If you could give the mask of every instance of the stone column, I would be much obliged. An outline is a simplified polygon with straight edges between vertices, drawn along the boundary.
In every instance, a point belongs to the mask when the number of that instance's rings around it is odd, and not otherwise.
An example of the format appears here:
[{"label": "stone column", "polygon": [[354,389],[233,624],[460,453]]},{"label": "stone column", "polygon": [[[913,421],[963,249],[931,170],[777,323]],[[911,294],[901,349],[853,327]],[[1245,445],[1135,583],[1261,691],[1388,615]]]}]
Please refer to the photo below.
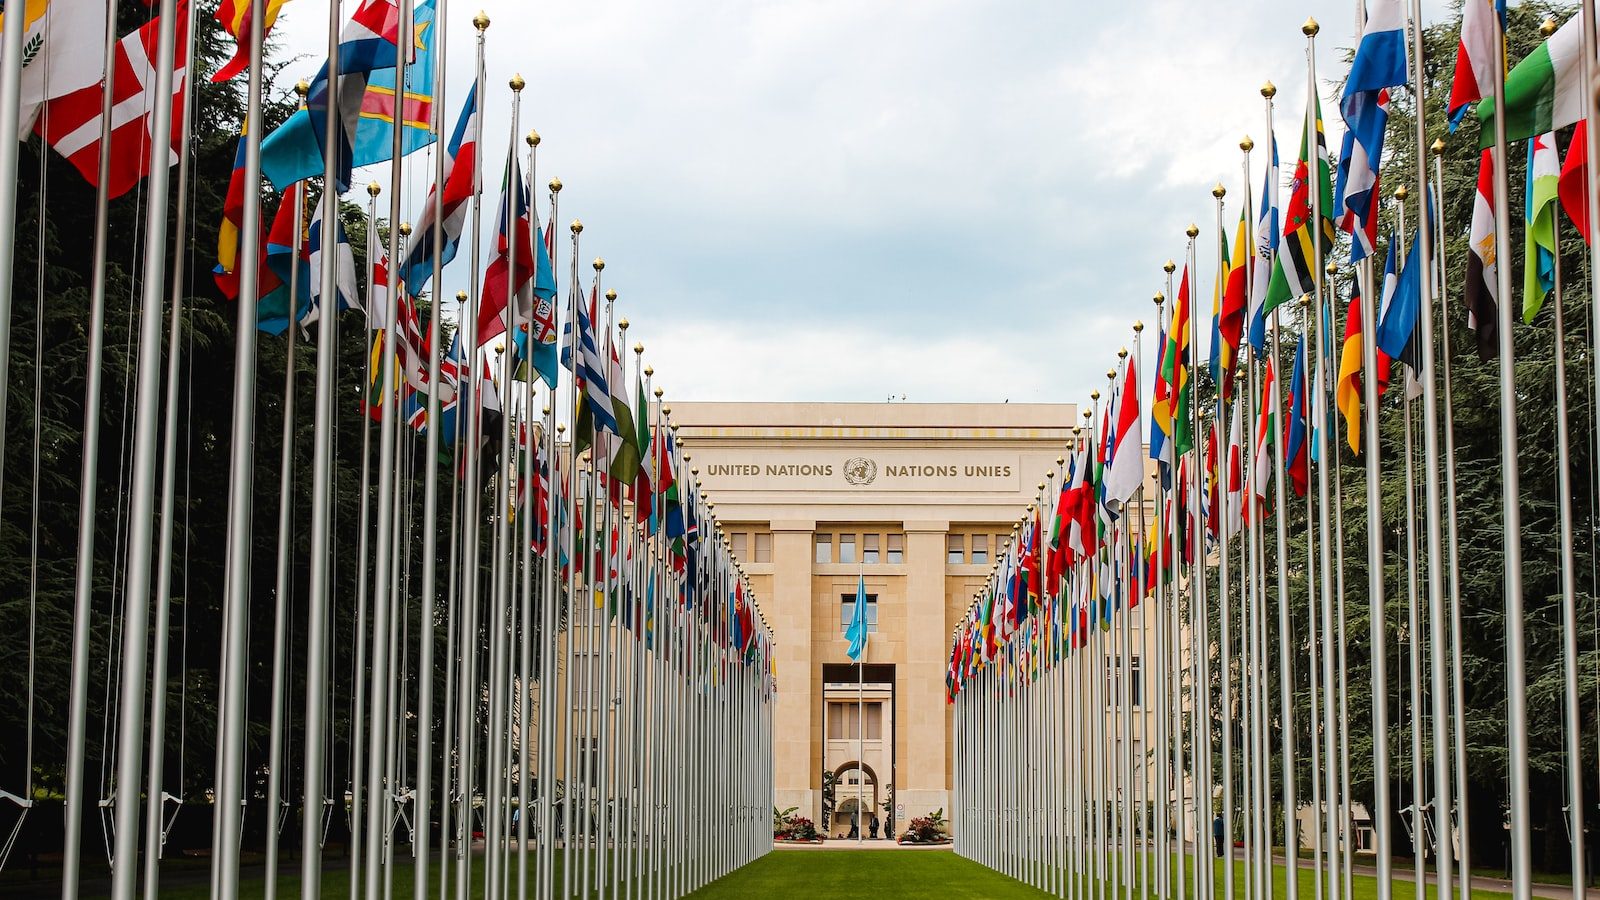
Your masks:
[{"label": "stone column", "polygon": [[942,521],[906,521],[906,665],[898,680],[899,695],[897,718],[899,745],[896,803],[905,807],[905,816],[896,816],[896,829],[903,829],[909,820],[942,808],[949,815],[947,775],[947,718],[944,695],[944,667],[948,645],[948,631],[945,626],[946,544],[949,523]]},{"label": "stone column", "polygon": [[814,819],[819,815],[820,757],[813,741],[814,721],[819,714],[817,698],[813,690],[816,675],[812,651],[812,546],[815,523],[808,521],[772,522],[773,543],[772,588],[769,617],[775,643],[777,688],[773,718],[773,743],[775,787],[774,805],[781,809],[797,806],[802,814]]}]

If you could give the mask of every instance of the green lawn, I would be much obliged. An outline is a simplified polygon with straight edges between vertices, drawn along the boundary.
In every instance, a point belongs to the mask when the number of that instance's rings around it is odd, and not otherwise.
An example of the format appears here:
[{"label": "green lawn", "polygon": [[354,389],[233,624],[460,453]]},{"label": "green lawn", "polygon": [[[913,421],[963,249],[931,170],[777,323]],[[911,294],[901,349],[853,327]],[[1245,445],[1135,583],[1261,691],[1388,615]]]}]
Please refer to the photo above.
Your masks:
[{"label": "green lawn", "polygon": [[[800,893],[834,900],[937,896],[941,898],[1040,898],[1052,896],[946,851],[850,850],[777,850],[689,896],[711,900],[723,898],[775,897]],[[1377,879],[1356,873],[1353,882],[1353,900],[1376,900]],[[1301,897],[1314,897],[1314,872],[1303,867],[1298,874]],[[1285,895],[1284,866],[1274,866],[1274,897]],[[1412,882],[1394,881],[1395,897],[1414,897]],[[1478,890],[1473,896],[1482,900],[1507,900],[1508,894]],[[1236,896],[1243,897],[1243,863],[1237,863],[1235,887]],[[1192,893],[1193,865],[1185,867],[1185,893]],[[1223,897],[1222,867],[1216,867],[1216,896]],[[1120,891],[1108,885],[1108,900],[1121,896]],[[1435,890],[1428,888],[1428,898],[1435,900]],[[1141,894],[1136,883],[1133,897]]]},{"label": "green lawn", "polygon": [[[1041,898],[1051,896],[949,852],[928,850],[780,849],[690,895],[701,899],[801,896],[845,900],[852,898]],[[203,860],[173,860],[163,865],[162,900],[201,900],[209,896],[206,865]],[[12,870],[0,882],[0,897],[46,900],[59,896],[59,874],[30,880],[24,871]],[[348,895],[348,875],[340,859],[331,859],[323,880],[324,897],[341,898]],[[399,900],[410,898],[413,871],[408,858],[394,872],[394,897]],[[239,896],[247,900],[262,897],[261,868],[246,867]],[[1376,900],[1376,878],[1359,874],[1354,877],[1354,900]],[[86,876],[83,896],[98,897],[108,893],[104,874]],[[298,871],[286,869],[279,885],[280,897],[298,896]],[[1298,872],[1301,897],[1313,898],[1313,871],[1303,868]],[[482,897],[483,858],[474,858],[472,897]],[[1415,890],[1410,882],[1395,881],[1396,900],[1411,900]],[[1284,896],[1284,867],[1274,866],[1274,897]],[[1479,890],[1473,893],[1478,900],[1509,900],[1507,894]],[[1243,863],[1236,865],[1235,897],[1243,897]],[[1184,881],[1185,894],[1192,894],[1193,866],[1189,866]],[[1106,900],[1120,900],[1122,894],[1108,883]],[[1223,897],[1222,870],[1217,867],[1217,897]],[[1135,885],[1133,897],[1140,900],[1140,889]],[[1430,886],[1428,900],[1437,900]]]}]

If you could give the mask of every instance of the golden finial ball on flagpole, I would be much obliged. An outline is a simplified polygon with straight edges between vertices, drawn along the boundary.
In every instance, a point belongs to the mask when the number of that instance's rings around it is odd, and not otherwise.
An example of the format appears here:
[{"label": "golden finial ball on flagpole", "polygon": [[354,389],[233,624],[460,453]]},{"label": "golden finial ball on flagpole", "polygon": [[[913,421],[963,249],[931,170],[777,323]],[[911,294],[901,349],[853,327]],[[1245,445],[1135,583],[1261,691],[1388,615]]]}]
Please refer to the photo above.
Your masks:
[{"label": "golden finial ball on flagpole", "polygon": [[[1092,391],[1090,395],[1092,401],[1098,401],[1100,397],[1100,393],[1097,389]],[[1084,414],[1086,418],[1091,414],[1087,410]]]},{"label": "golden finial ball on flagpole", "polygon": [[1541,36],[1548,38],[1556,32],[1557,26],[1555,22],[1552,18],[1547,17],[1540,23],[1540,32]]},{"label": "golden finial ball on flagpole", "polygon": [[1330,276],[1336,275],[1338,271],[1338,265],[1336,261],[1332,259],[1329,259],[1326,264],[1325,269],[1326,273]]},{"label": "golden finial ball on flagpole", "polygon": [[481,34],[490,26],[491,22],[490,18],[484,11],[480,10],[472,19],[472,23],[476,29]]},{"label": "golden finial ball on flagpole", "polygon": [[1246,153],[1249,153],[1254,149],[1255,143],[1249,135],[1246,135],[1240,142],[1239,146],[1242,151]]},{"label": "golden finial ball on flagpole", "polygon": [[1432,152],[1437,155],[1442,155],[1447,147],[1442,137],[1440,138],[1436,138],[1431,147]]},{"label": "golden finial ball on flagpole", "polygon": [[604,258],[596,257],[592,264],[595,271],[599,272],[604,270],[606,264]]},{"label": "golden finial ball on flagpole", "polygon": [[1269,80],[1261,87],[1260,92],[1263,97],[1270,100],[1275,96],[1277,89],[1275,85]]},{"label": "golden finial ball on flagpole", "polygon": [[583,225],[580,220],[574,219],[570,226],[570,229],[573,234],[581,234],[583,230]]},{"label": "golden finial ball on flagpole", "polygon": [[412,225],[408,222],[401,222],[398,227],[399,234],[403,237],[409,237],[412,232]]},{"label": "golden finial ball on flagpole", "polygon": [[641,356],[644,351],[644,347],[642,343],[636,342],[633,348],[636,356]]},{"label": "golden finial ball on flagpole", "polygon": [[[653,392],[658,401],[662,398],[664,391],[661,387],[656,387]],[[663,406],[663,413],[665,416],[667,409]],[[653,372],[647,372],[647,375],[653,374]]]},{"label": "golden finial ball on flagpole", "polygon": [[540,144],[542,139],[537,130],[530,130],[525,139],[527,144],[532,147],[536,147]]},{"label": "golden finial ball on flagpole", "polygon": [[1320,32],[1320,24],[1313,18],[1308,18],[1302,26],[1302,33],[1308,37],[1314,37]]},{"label": "golden finial ball on flagpole", "polygon": [[1406,186],[1403,184],[1396,188],[1393,194],[1395,199],[1403,202],[1408,198],[1408,191]]},{"label": "golden finial ball on flagpole", "polygon": [[605,293],[605,299],[610,303],[614,303],[618,296],[615,289],[608,289]]},{"label": "golden finial ball on flagpole", "polygon": [[514,74],[509,81],[509,85],[512,91],[518,93],[525,87],[525,82],[520,74]]},{"label": "golden finial ball on flagpole", "polygon": [[300,79],[294,86],[295,93],[303,100],[308,95],[310,86],[308,82],[304,79]]},{"label": "golden finial ball on flagpole", "polygon": [[1219,200],[1223,199],[1226,193],[1225,187],[1220,182],[1215,185],[1212,191],[1212,195]]},{"label": "golden finial ball on flagpole", "polygon": [[468,293],[463,290],[456,293],[456,298],[458,302],[465,303],[468,299]]},{"label": "golden finial ball on flagpole", "polygon": [[370,196],[375,198],[380,194],[382,189],[378,181],[373,181],[368,184],[367,190]]},{"label": "golden finial ball on flagpole", "polygon": [[[625,332],[629,328],[629,323],[627,319],[623,317],[619,323],[620,329]],[[608,301],[612,299],[608,297]]]},{"label": "golden finial ball on flagpole", "polygon": [[1142,333],[1142,331],[1144,328],[1144,323],[1140,320],[1136,320],[1133,324],[1133,329],[1136,334]]},{"label": "golden finial ball on flagpole", "polygon": [[[1129,354],[1129,350],[1125,347],[1121,347],[1118,352],[1118,359],[1126,359]],[[1112,372],[1107,374],[1113,374]]]},{"label": "golden finial ball on flagpole", "polygon": [[1164,304],[1165,298],[1164,293],[1158,290],[1153,297],[1154,304],[1159,308]]},{"label": "golden finial ball on flagpole", "polygon": [[1185,230],[1186,235],[1191,239],[1196,238],[1199,232],[1199,227],[1192,223]]},{"label": "golden finial ball on flagpole", "polygon": [[554,193],[558,193],[563,189],[563,184],[559,176],[551,179],[548,185],[550,192]]},{"label": "golden finial ball on flagpole", "polygon": [[1163,268],[1164,272],[1170,275],[1175,271],[1176,265],[1173,260],[1169,259],[1164,263]]}]

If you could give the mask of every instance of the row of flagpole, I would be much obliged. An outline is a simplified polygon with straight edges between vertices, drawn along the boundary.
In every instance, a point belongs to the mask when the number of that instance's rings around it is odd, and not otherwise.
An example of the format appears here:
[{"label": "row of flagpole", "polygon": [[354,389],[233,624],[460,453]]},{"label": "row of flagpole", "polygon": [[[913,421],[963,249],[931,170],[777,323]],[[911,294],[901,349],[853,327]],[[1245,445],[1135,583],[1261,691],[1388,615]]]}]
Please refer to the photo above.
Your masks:
[{"label": "row of flagpole", "polygon": [[[264,816],[266,895],[280,895],[281,829],[299,820],[300,896],[321,896],[329,825],[340,812],[349,820],[350,897],[387,898],[409,852],[413,896],[679,897],[770,850],[772,636],[678,436],[638,343],[628,366],[627,320],[612,321],[616,291],[601,292],[599,259],[587,297],[579,281],[579,222],[572,222],[567,310],[557,311],[553,234],[560,179],[549,182],[550,228],[541,228],[532,198],[538,134],[518,140],[522,78],[511,80],[508,170],[492,264],[481,266],[482,155],[477,151],[488,16],[475,15],[475,80],[449,152],[436,147],[421,228],[404,223],[409,129],[442,138],[447,0],[360,0],[348,24],[340,3],[329,4],[327,60],[315,81],[298,85],[299,111],[277,132],[264,135],[265,39],[281,1],[231,5],[247,82],[234,207],[226,215],[244,253],[219,252],[218,282],[236,278],[235,360],[214,772],[211,896],[239,895],[246,815]],[[193,183],[190,146],[198,91],[173,88],[194,56],[195,8],[182,0],[162,0],[156,13],[152,96],[144,134],[175,134],[176,191],[158,150],[136,163],[145,182],[132,461],[120,647],[113,649],[119,696],[104,714],[116,738],[106,812],[113,897],[157,896],[168,828],[166,693],[185,299],[183,256],[169,271],[171,245],[184,246]],[[66,767],[62,897],[78,897],[83,873],[92,627],[107,612],[97,600],[95,548],[108,222],[115,140],[116,3],[107,3],[100,108],[97,193]],[[257,329],[267,329],[273,291],[286,288],[284,391],[271,635],[252,634],[254,501],[270,489],[256,482]],[[343,418],[338,381],[342,309],[366,307],[359,538],[351,548],[335,526],[336,433]],[[382,183],[368,185],[365,304],[359,299],[339,196],[349,181],[356,114],[388,96],[388,228],[376,216]],[[15,222],[24,16],[8,15],[0,27],[0,199],[0,222]],[[313,204],[300,179],[284,184],[270,239],[265,226],[263,146],[299,128],[314,141],[323,190]],[[309,479],[296,469],[298,328],[315,346]],[[0,241],[0,358],[8,356],[15,240]],[[470,241],[470,289],[444,304],[441,273],[462,240]],[[268,709],[251,708],[251,648],[270,642]],[[352,665],[347,730],[337,733],[337,664]],[[406,93],[419,83],[432,95],[428,122],[406,121]],[[435,287],[425,333],[418,328],[416,296],[430,279]],[[359,571],[357,596],[336,596],[336,567]],[[291,650],[302,656],[303,705],[291,695]],[[309,517],[293,507],[294,485],[310,480]],[[268,270],[285,221],[287,271]],[[251,772],[266,773],[266,807],[252,801]],[[249,749],[247,733],[265,728],[265,757]],[[334,765],[342,757],[352,774],[341,797]],[[366,80],[390,68],[388,95]],[[33,798],[31,787],[14,797],[25,816]],[[432,70],[419,64],[426,29]],[[289,741],[297,717],[304,743]]]},{"label": "row of flagpole", "polygon": [[[1335,196],[1325,155],[1315,61],[1316,21],[1305,23],[1308,99],[1301,153],[1281,231],[1276,143],[1271,141],[1260,217],[1252,217],[1251,139],[1241,142],[1245,190],[1236,253],[1229,259],[1221,184],[1214,189],[1219,240],[1210,387],[1203,394],[1193,355],[1203,333],[1194,310],[1199,228],[1190,225],[1181,284],[1156,295],[1162,338],[1152,392],[1136,374],[1142,324],[1088,413],[953,634],[947,685],[955,716],[953,807],[958,853],[1063,897],[1155,896],[1298,897],[1297,871],[1273,875],[1273,848],[1309,849],[1315,897],[1351,898],[1357,824],[1350,776],[1352,734],[1369,740],[1372,757],[1370,827],[1380,900],[1394,895],[1393,822],[1409,829],[1417,896],[1430,881],[1440,896],[1471,894],[1461,592],[1461,531],[1491,524],[1459,521],[1444,238],[1442,137],[1429,144],[1420,3],[1357,2],[1358,47],[1340,106],[1348,127]],[[1450,110],[1456,121],[1476,103],[1484,149],[1462,302],[1483,356],[1497,355],[1506,663],[1507,833],[1513,896],[1527,900],[1532,888],[1526,645],[1524,623],[1507,141],[1528,138],[1553,155],[1555,130],[1576,125],[1574,141],[1594,139],[1596,42],[1593,0],[1561,28],[1546,20],[1530,62],[1506,72],[1504,18],[1490,1],[1466,3]],[[1547,270],[1524,291],[1527,318],[1552,298],[1559,529],[1561,712],[1562,747],[1574,898],[1585,891],[1584,777],[1563,290],[1556,205],[1535,214],[1530,161],[1528,263],[1533,268],[1535,219],[1548,213]],[[1351,450],[1364,456],[1367,646],[1346,629],[1349,519],[1330,399],[1345,418]],[[1375,269],[1381,147],[1391,88],[1412,86],[1411,164],[1392,193],[1395,228],[1385,273]],[[1398,533],[1385,524],[1379,423],[1399,405],[1405,513]],[[1597,216],[1596,170],[1574,152],[1562,170],[1562,202],[1584,238]],[[1370,659],[1370,730],[1352,721],[1349,678],[1352,649]],[[1290,492],[1303,496],[1304,558],[1290,547]],[[1390,362],[1406,367],[1402,399],[1382,406]],[[1396,693],[1387,670],[1395,634],[1408,671]],[[1298,341],[1287,399],[1277,369],[1286,363],[1280,337]],[[1342,345],[1332,332],[1340,283],[1350,296]],[[1351,262],[1332,260],[1334,223],[1351,234]],[[1386,598],[1403,590],[1406,621],[1392,621]],[[1407,198],[1416,200],[1413,246],[1404,245]],[[1262,88],[1270,136],[1276,87]],[[1391,787],[1409,784],[1409,801],[1396,811]],[[1589,249],[1590,287],[1600,291],[1600,266]],[[1144,411],[1152,423],[1147,456],[1142,440]],[[1567,171],[1583,193],[1568,202]],[[1301,690],[1311,721],[1296,721]],[[1128,689],[1137,662],[1140,698]],[[1409,771],[1391,765],[1397,747]]]}]

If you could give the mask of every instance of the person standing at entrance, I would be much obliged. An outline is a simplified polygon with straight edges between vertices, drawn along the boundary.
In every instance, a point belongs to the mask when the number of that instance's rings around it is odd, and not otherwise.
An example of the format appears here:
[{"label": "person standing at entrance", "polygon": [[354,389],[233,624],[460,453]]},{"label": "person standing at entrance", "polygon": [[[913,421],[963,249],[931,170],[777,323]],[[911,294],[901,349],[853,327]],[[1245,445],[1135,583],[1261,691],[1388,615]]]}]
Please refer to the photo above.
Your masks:
[{"label": "person standing at entrance", "polygon": [[1220,858],[1225,857],[1226,853],[1224,825],[1224,820],[1220,814],[1214,819],[1213,826],[1213,834],[1215,850],[1215,857]]}]

